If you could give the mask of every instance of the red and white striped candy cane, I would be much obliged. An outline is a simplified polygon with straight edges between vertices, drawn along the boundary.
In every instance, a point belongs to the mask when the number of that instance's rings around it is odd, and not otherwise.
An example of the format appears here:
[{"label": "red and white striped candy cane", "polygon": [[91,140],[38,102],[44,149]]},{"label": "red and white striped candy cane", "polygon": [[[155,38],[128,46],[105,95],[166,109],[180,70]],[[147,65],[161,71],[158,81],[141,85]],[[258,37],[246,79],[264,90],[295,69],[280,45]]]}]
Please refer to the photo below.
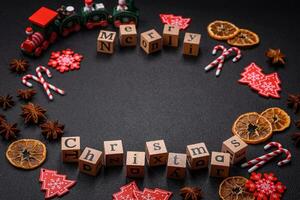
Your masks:
[{"label": "red and white striped candy cane", "polygon": [[278,161],[278,166],[282,166],[290,162],[291,162],[292,155],[291,154],[289,150],[282,148],[280,149],[284,152],[282,153],[285,153],[286,157],[285,159],[279,162]]},{"label": "red and white striped candy cane", "polygon": [[253,159],[247,162],[242,164],[241,167],[244,167],[242,168],[252,166],[262,161],[268,161],[274,157],[281,154],[283,152],[281,151],[283,150],[279,149],[274,151],[259,157]]},{"label": "red and white striped candy cane", "polygon": [[264,146],[265,151],[266,150],[272,147],[273,146],[278,148],[279,149],[284,147],[278,142],[269,142],[268,144]]},{"label": "red and white striped candy cane", "polygon": [[218,45],[214,47],[212,53],[214,55],[216,54],[218,50],[222,50],[222,52],[221,56],[220,56],[209,64],[209,65],[206,66],[205,69],[207,71],[211,69],[217,65],[219,62],[220,64],[220,62],[222,58],[222,54],[227,50],[224,46],[220,45]]},{"label": "red and white striped candy cane", "polygon": [[220,45],[216,45],[218,46],[215,46],[212,52],[213,55],[215,55],[217,51],[217,50],[221,50],[224,52],[218,58],[213,61],[208,65],[205,67],[205,71],[207,71],[213,68],[218,64],[216,72],[216,76],[219,76],[223,67],[225,60],[228,56],[230,54],[235,51],[236,55],[232,60],[233,62],[237,62],[240,59],[242,55],[240,49],[239,49],[235,47],[231,47],[231,48],[227,50],[224,46]]},{"label": "red and white striped candy cane", "polygon": [[52,100],[53,100],[53,96],[50,90],[51,89],[55,91],[57,93],[63,95],[65,94],[65,91],[60,89],[45,81],[45,80],[42,75],[42,70],[44,73],[45,71],[47,75],[50,79],[52,76],[50,70],[43,66],[38,66],[36,69],[37,76],[36,76],[29,74],[22,77],[22,83],[29,87],[32,87],[32,85],[29,81],[28,83],[28,79],[31,79],[43,85],[43,87],[47,94],[49,99]]},{"label": "red and white striped candy cane", "polygon": [[[291,160],[291,154],[287,149],[281,148],[275,151],[281,151],[281,153],[284,153],[288,156],[285,159],[277,163],[278,166],[282,166],[290,162]],[[271,159],[274,157],[272,157],[261,161],[248,170],[249,173],[251,173],[256,170],[262,166]]]}]

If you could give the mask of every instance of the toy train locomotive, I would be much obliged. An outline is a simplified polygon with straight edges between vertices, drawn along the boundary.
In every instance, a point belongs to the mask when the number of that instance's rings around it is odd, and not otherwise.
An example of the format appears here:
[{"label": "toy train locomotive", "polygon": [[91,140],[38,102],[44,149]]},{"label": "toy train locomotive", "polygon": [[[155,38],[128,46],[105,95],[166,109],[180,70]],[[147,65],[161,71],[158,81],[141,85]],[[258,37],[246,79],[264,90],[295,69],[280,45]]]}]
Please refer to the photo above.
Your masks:
[{"label": "toy train locomotive", "polygon": [[139,13],[138,9],[134,5],[134,0],[119,0],[117,5],[113,10],[112,14],[108,11],[102,3],[94,3],[93,0],[85,0],[85,6],[82,8],[80,13],[76,12],[74,6],[62,6],[55,11],[45,7],[42,7],[29,17],[30,26],[26,28],[25,32],[27,36],[26,40],[22,42],[21,49],[24,54],[37,57],[41,55],[44,50],[48,49],[49,45],[54,43],[58,37],[58,35],[65,37],[74,32],[79,32],[83,26],[88,29],[92,29],[96,27],[106,27],[112,23],[117,29],[122,24],[138,24]]}]

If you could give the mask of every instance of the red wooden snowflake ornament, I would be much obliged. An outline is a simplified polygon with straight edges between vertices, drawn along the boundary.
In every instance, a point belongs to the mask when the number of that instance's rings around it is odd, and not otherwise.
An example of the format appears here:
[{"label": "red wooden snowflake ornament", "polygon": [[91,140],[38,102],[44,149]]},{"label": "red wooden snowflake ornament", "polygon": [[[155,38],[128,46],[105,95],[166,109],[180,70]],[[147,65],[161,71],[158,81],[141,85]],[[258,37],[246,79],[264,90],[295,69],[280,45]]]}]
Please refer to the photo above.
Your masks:
[{"label": "red wooden snowflake ornament", "polygon": [[249,180],[246,182],[245,187],[246,187],[248,191],[253,192],[255,197],[256,197],[256,200],[280,200],[282,196],[282,195],[286,189],[286,186],[279,182],[276,176],[272,173],[264,173],[264,174],[252,172]]},{"label": "red wooden snowflake ornament", "polygon": [[189,24],[191,20],[191,18],[183,18],[182,16],[178,16],[171,14],[161,14],[159,15],[163,24],[174,25],[178,27],[180,28],[178,29],[186,30],[184,29],[188,28]]},{"label": "red wooden snowflake ornament", "polygon": [[65,50],[54,52],[51,53],[51,56],[48,63],[48,66],[50,66],[62,73],[72,70],[76,70],[80,69],[80,64],[83,58],[83,56],[77,53],[76,53],[70,49],[67,49]]}]

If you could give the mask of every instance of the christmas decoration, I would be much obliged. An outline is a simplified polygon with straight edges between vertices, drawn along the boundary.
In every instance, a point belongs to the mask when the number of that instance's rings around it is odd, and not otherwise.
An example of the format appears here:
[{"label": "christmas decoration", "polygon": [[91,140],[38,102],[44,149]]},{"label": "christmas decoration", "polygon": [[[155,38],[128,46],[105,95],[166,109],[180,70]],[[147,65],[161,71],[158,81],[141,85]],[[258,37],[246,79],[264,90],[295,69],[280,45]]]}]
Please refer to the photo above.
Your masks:
[{"label": "christmas decoration", "polygon": [[48,63],[48,66],[50,66],[62,73],[74,70],[76,70],[80,69],[80,64],[83,58],[83,56],[77,53],[76,53],[70,49],[68,49],[64,50],[55,52],[52,52],[51,55],[50,59]]},{"label": "christmas decoration", "polygon": [[9,140],[16,139],[17,135],[20,131],[17,127],[17,123],[11,124],[6,121],[3,119],[0,124],[0,135],[2,135],[2,136],[5,140]]},{"label": "christmas decoration", "polygon": [[45,199],[48,199],[53,198],[57,196],[60,197],[69,192],[69,189],[75,185],[76,181],[67,179],[66,175],[62,175],[57,173],[57,171],[46,169],[42,168],[40,172],[40,176],[39,181],[42,182],[41,190],[45,191]]},{"label": "christmas decoration", "polygon": [[41,84],[46,92],[48,96],[49,100],[53,100],[53,95],[51,94],[51,90],[52,90],[61,95],[64,95],[65,93],[65,91],[64,91],[45,81],[45,80],[43,77],[41,71],[46,72],[47,75],[50,79],[52,76],[50,70],[45,67],[41,66],[40,66],[36,68],[36,72],[37,76],[36,76],[29,74],[22,77],[22,83],[27,86],[30,87],[32,87],[32,85],[29,81],[28,83],[28,79],[32,79],[37,82]]},{"label": "christmas decoration", "polygon": [[32,89],[20,89],[16,91],[18,92],[17,93],[20,100],[24,100],[26,101],[31,100],[36,93],[37,93],[36,90]]},{"label": "christmas decoration", "polygon": [[202,191],[200,187],[184,187],[180,189],[180,194],[184,200],[197,200],[202,199]]},{"label": "christmas decoration", "polygon": [[161,14],[159,15],[163,24],[173,25],[178,27],[179,29],[183,30],[187,29],[191,20],[191,18],[184,18],[181,16],[176,16],[172,14]]},{"label": "christmas decoration", "polygon": [[270,62],[273,64],[284,65],[285,63],[285,55],[282,53],[280,49],[272,49],[270,48],[265,54],[268,59],[269,57]]},{"label": "christmas decoration", "polygon": [[279,182],[276,176],[272,173],[264,173],[264,174],[252,172],[249,181],[248,179],[245,185],[247,189],[247,190],[253,193],[257,200],[268,200],[266,199],[273,200],[280,200],[282,196],[282,195],[286,189],[286,186]]}]

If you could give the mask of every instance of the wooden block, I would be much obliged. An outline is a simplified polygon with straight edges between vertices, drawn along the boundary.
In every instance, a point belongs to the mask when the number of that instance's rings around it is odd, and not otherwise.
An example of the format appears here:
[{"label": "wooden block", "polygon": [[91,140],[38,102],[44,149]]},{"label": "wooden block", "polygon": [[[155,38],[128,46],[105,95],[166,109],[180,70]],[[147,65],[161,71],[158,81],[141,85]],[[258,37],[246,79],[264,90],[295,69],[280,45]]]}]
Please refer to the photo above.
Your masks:
[{"label": "wooden block", "polygon": [[80,137],[76,136],[72,137],[62,137],[61,140],[61,146],[62,158],[63,162],[78,162],[78,161],[80,154]]},{"label": "wooden block", "polygon": [[122,166],[123,164],[124,151],[123,148],[122,140],[116,140],[112,141],[104,141],[104,165],[108,167],[109,166]]},{"label": "wooden block", "polygon": [[146,32],[141,33],[140,45],[143,50],[148,54],[156,52],[162,49],[162,38],[156,30],[153,29]]},{"label": "wooden block", "polygon": [[222,177],[224,178],[229,176],[230,160],[230,154],[226,153],[218,152],[212,152],[211,157],[210,174],[210,176],[215,177]]},{"label": "wooden block", "polygon": [[150,141],[146,142],[146,146],[145,148],[146,154],[146,158],[147,162],[150,167],[157,166],[166,165],[167,163],[168,154],[166,146],[164,140],[157,140],[155,141]]},{"label": "wooden block", "polygon": [[136,46],[137,42],[137,34],[136,25],[132,24],[127,24],[129,25],[120,25],[119,30],[119,38],[120,44],[122,47],[129,46]]},{"label": "wooden block", "polygon": [[96,176],[101,168],[102,164],[102,155],[103,155],[101,151],[87,147],[86,147],[79,158],[79,171],[93,176]]},{"label": "wooden block", "polygon": [[209,160],[210,155],[205,144],[206,143],[199,143],[195,144],[187,145],[186,151],[187,157],[187,161],[189,169],[194,170],[196,170],[209,167],[208,166]]},{"label": "wooden block", "polygon": [[199,52],[199,51],[201,36],[200,34],[192,33],[187,33],[189,32],[185,33],[184,41],[183,46],[183,53],[184,55],[188,55],[197,56]]},{"label": "wooden block", "polygon": [[231,164],[233,164],[237,163],[246,157],[246,153],[248,145],[237,136],[234,136],[223,142],[221,151],[230,154],[230,160]]},{"label": "wooden block", "polygon": [[127,177],[132,178],[142,178],[144,177],[145,165],[145,152],[129,151],[127,152],[126,163],[126,173]]},{"label": "wooden block", "polygon": [[166,46],[178,47],[179,35],[179,28],[177,26],[165,24],[164,26],[163,33],[163,45]]},{"label": "wooden block", "polygon": [[97,42],[97,50],[98,52],[112,54],[114,52],[114,48],[115,44],[116,32],[109,31],[103,30],[101,30],[98,37]]},{"label": "wooden block", "polygon": [[186,154],[174,153],[169,153],[168,157],[167,170],[167,176],[168,178],[177,179],[181,179],[185,178],[186,172]]}]

